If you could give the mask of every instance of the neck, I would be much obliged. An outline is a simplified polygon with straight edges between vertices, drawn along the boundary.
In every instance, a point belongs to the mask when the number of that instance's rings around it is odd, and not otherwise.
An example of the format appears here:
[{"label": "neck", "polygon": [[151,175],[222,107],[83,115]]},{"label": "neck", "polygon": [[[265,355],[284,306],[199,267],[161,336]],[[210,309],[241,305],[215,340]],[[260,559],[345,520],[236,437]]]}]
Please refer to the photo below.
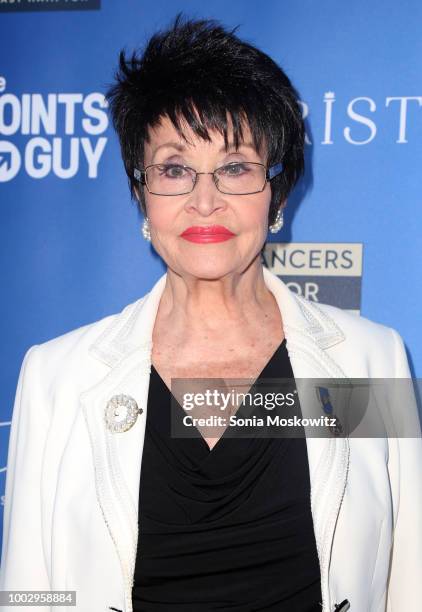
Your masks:
[{"label": "neck", "polygon": [[261,262],[257,259],[243,272],[229,274],[221,278],[209,280],[177,273],[169,268],[167,272],[167,280],[161,299],[157,318],[161,326],[169,330],[176,330],[184,337],[203,337],[208,333],[212,333],[214,337],[221,336],[228,332],[232,333],[256,323],[270,312],[279,311],[273,295],[266,286]]}]

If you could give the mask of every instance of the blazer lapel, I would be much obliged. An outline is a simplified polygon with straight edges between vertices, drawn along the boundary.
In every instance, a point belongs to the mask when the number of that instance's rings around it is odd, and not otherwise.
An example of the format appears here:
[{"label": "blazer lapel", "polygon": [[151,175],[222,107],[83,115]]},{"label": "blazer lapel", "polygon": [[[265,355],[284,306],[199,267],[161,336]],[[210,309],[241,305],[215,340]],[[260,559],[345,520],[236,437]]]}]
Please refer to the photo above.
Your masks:
[{"label": "blazer lapel", "polygon": [[[90,353],[111,367],[109,373],[97,384],[81,394],[80,398],[89,435],[94,463],[97,499],[109,532],[119,556],[125,588],[125,612],[132,612],[131,594],[136,557],[138,536],[138,504],[140,472],[145,431],[150,374],[151,368],[152,332],[160,299],[165,283],[165,274],[147,295],[124,309],[90,348]],[[127,432],[113,433],[106,427],[105,410],[108,402],[113,396],[122,394],[131,396],[143,412],[139,414],[134,425]]]},{"label": "blazer lapel", "polygon": [[[345,335],[335,322],[313,303],[292,293],[279,278],[264,268],[264,275],[267,286],[273,293],[282,314],[286,345],[294,374],[303,416],[314,416],[322,413],[315,391],[315,379],[348,378],[340,366],[327,354],[326,349],[345,340]],[[311,487],[311,506],[315,535],[321,570],[322,612],[331,610],[329,586],[329,566],[331,547],[337,518],[346,487],[350,455],[349,441],[347,437],[313,437],[307,429],[306,436]]]},{"label": "blazer lapel", "polygon": [[[147,295],[125,308],[90,348],[90,353],[110,367],[108,374],[98,383],[83,393],[80,398],[91,443],[95,474],[97,499],[120,560],[125,586],[125,610],[132,611],[131,594],[138,539],[138,516],[139,484],[145,428],[151,364],[152,333],[160,300],[166,281],[165,273]],[[281,311],[287,347],[297,385],[302,412],[315,411],[316,396],[305,382],[312,378],[346,378],[345,374],[326,352],[327,348],[344,340],[345,336],[332,319],[311,303],[293,294],[279,278],[264,267],[263,271],[265,283],[274,296]],[[323,604],[322,612],[327,612],[331,609],[328,574],[331,545],[337,518],[346,485],[349,460],[349,444],[347,438],[313,437],[306,436],[311,484],[311,508],[320,563]],[[113,433],[107,428],[104,417],[106,405],[112,396],[126,394],[135,400],[142,412],[129,430],[122,433]]]}]

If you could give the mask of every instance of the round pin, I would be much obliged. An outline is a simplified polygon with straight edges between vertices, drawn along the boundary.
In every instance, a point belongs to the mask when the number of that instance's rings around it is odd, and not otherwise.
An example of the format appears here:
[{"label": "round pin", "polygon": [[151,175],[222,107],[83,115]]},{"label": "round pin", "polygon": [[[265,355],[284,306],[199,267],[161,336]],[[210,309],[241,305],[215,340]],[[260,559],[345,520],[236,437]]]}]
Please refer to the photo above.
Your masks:
[{"label": "round pin", "polygon": [[130,396],[122,394],[119,394],[112,397],[107,403],[105,411],[105,420],[107,428],[113,433],[119,433],[127,431],[134,425],[139,414],[142,414],[143,410],[139,408],[135,399]]}]

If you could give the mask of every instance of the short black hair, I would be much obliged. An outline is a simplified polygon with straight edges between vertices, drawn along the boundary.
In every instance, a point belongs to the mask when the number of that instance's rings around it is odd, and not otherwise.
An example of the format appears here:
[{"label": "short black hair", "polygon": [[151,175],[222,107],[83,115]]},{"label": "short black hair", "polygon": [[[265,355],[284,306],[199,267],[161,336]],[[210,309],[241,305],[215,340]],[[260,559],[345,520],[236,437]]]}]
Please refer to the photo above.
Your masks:
[{"label": "short black hair", "polygon": [[[181,120],[187,123],[196,135],[210,141],[208,129],[220,131],[228,147],[228,116],[232,125],[235,148],[242,142],[242,123],[246,120],[251,132],[255,148],[258,152],[264,143],[266,147],[268,167],[282,160],[284,168],[282,174],[271,180],[271,200],[268,223],[272,224],[280,204],[288,195],[304,171],[304,127],[297,94],[288,77],[274,60],[253,45],[239,39],[234,33],[238,27],[228,30],[215,20],[208,19],[194,20],[185,18],[179,12],[168,29],[156,32],[149,40],[143,50],[135,50],[128,56],[121,49],[114,83],[109,87],[105,95],[108,102],[114,127],[119,137],[123,161],[128,178],[132,199],[136,199],[135,187],[139,185],[133,177],[134,167],[143,166],[144,144],[149,138],[148,129],[155,127],[163,116],[168,116],[181,137],[185,138],[181,125]],[[138,189],[142,214],[146,213],[142,190]]]}]

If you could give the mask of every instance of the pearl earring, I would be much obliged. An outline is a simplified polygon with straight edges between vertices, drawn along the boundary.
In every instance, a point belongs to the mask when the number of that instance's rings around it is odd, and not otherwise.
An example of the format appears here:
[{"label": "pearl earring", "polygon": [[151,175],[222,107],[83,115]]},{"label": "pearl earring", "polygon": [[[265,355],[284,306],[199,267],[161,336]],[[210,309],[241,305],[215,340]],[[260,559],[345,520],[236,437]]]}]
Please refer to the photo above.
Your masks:
[{"label": "pearl earring", "polygon": [[142,228],[142,234],[145,240],[150,241],[151,241],[151,237],[150,230],[149,221],[148,217],[145,217],[144,220]]},{"label": "pearl earring", "polygon": [[283,211],[281,208],[279,208],[274,222],[273,224],[269,226],[269,231],[272,233],[276,233],[282,228],[284,224]]}]

